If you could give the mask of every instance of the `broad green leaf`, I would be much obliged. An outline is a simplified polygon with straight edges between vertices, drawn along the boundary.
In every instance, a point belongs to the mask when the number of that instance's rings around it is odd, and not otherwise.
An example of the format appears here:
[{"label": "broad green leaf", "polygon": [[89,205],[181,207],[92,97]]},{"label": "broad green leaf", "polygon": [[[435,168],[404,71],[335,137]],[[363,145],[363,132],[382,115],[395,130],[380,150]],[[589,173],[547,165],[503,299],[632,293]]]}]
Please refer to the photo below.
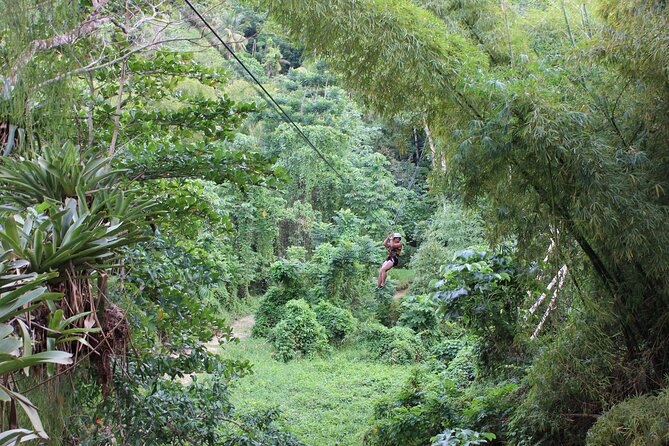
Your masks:
[{"label": "broad green leaf", "polygon": [[[12,337],[8,337],[0,340],[0,353],[11,355],[19,349],[22,345],[21,341],[17,338]],[[0,369],[3,367],[0,365]]]},{"label": "broad green leaf", "polygon": [[[25,367],[29,367],[40,364],[60,364],[64,365],[71,364],[72,362],[70,353],[58,351],[49,351],[45,352],[41,352],[33,355],[21,357],[9,362],[0,363],[0,375],[4,375],[21,369]],[[19,345],[20,348],[20,342],[17,341]]]},{"label": "broad green leaf", "polygon": [[[32,355],[32,344],[33,340],[31,336],[28,328],[22,320],[18,320],[18,322],[22,332],[23,344],[23,355],[28,356]],[[29,368],[25,367],[23,370],[26,376],[29,376]]]},{"label": "broad green leaf", "polygon": [[4,338],[12,334],[14,330],[12,326],[2,323],[4,324],[0,324],[0,339]]},{"label": "broad green leaf", "polygon": [[[43,439],[49,439],[43,427],[38,411],[36,407],[28,398],[21,394],[14,392],[13,391],[10,395],[18,402],[26,414],[29,418],[32,424],[33,428],[38,436]],[[5,391],[9,390],[5,388]]]}]

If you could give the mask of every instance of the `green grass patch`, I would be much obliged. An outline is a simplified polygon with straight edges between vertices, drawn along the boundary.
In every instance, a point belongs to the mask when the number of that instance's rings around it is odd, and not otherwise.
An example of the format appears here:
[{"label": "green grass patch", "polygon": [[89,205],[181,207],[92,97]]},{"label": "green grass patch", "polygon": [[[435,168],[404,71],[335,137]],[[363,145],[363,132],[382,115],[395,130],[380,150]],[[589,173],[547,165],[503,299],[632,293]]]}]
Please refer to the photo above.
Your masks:
[{"label": "green grass patch", "polygon": [[414,280],[416,275],[415,271],[411,269],[398,268],[394,268],[389,271],[388,278],[398,281],[397,290],[402,290],[407,289]]},{"label": "green grass patch", "polygon": [[236,299],[231,307],[226,310],[226,315],[229,323],[232,323],[233,320],[250,314],[255,314],[259,307],[262,296],[249,295],[244,299]]},{"label": "green grass patch", "polygon": [[233,390],[233,402],[242,411],[264,408],[278,407],[287,419],[288,429],[307,445],[354,446],[362,445],[363,436],[369,428],[375,400],[380,397],[395,394],[406,380],[410,371],[410,366],[382,364],[365,359],[367,352],[356,347],[347,347],[336,351],[327,357],[296,360],[286,363],[272,359],[272,346],[263,340],[247,339],[238,344],[224,346],[223,357],[250,360],[254,365],[254,374],[240,379]]}]

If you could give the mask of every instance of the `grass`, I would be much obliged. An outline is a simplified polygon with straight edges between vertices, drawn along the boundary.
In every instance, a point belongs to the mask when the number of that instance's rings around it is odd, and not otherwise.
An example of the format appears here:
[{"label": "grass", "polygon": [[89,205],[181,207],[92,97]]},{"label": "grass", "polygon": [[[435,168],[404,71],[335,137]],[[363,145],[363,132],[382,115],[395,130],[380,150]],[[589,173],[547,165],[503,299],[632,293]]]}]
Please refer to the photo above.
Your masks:
[{"label": "grass", "polygon": [[251,314],[255,314],[260,304],[262,296],[249,295],[244,299],[235,299],[233,304],[230,308],[226,309],[226,314],[227,318],[231,323],[234,319]]},{"label": "grass", "polygon": [[369,428],[375,400],[380,397],[395,394],[409,376],[410,366],[391,365],[365,360],[365,350],[348,347],[334,351],[329,357],[304,359],[283,363],[273,359],[271,345],[264,340],[247,339],[235,345],[229,344],[224,347],[223,356],[233,358],[250,360],[254,365],[254,374],[239,380],[233,392],[233,402],[241,411],[262,408],[278,407],[287,419],[287,428],[308,446],[357,446],[362,444],[364,435]]},{"label": "grass", "polygon": [[397,290],[402,290],[407,289],[414,280],[416,275],[415,271],[411,269],[398,268],[394,268],[389,271],[388,276],[391,279],[398,281]]}]

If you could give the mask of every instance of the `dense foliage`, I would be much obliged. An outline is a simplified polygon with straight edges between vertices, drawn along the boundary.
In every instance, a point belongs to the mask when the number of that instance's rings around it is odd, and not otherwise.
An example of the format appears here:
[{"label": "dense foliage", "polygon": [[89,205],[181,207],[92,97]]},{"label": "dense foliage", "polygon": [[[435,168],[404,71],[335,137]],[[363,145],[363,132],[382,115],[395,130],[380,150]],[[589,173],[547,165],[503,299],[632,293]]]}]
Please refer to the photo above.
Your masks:
[{"label": "dense foliage", "polygon": [[[669,7],[662,1],[598,0],[591,2],[407,0],[200,1],[195,5],[301,131],[274,107],[193,12],[174,2],[98,0],[87,2],[18,0],[4,5],[0,32],[0,444],[47,440],[57,445],[300,445],[305,437],[318,444],[421,445],[660,445],[669,442],[667,391],[669,371],[669,198],[669,77]],[[336,378],[322,401],[299,401],[300,387],[316,385],[314,376],[249,386],[255,366],[259,373],[316,369],[355,376],[356,395]],[[399,268],[392,268],[386,288],[374,289],[375,276],[386,255],[379,243],[391,232],[401,232],[403,245]],[[344,415],[353,436],[307,421],[308,429],[281,415],[302,409],[314,418],[331,410]],[[272,397],[273,405],[254,405],[253,394]],[[362,377],[352,371],[374,370]]]}]

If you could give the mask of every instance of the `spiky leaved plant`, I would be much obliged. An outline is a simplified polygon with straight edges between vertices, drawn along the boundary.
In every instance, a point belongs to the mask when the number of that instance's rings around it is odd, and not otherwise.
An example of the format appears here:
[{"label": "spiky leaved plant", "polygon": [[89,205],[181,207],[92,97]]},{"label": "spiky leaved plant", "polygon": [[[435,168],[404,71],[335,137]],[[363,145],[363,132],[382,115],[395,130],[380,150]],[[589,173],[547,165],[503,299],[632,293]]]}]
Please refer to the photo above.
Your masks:
[{"label": "spiky leaved plant", "polygon": [[[57,275],[55,273],[45,274],[25,274],[24,270],[30,265],[27,261],[17,258],[12,251],[0,250],[0,400],[3,408],[2,429],[0,436],[0,444],[15,444],[33,439],[44,439],[48,438],[42,424],[36,408],[30,400],[17,389],[15,375],[22,372],[28,375],[31,367],[46,364],[71,364],[71,353],[57,350],[34,352],[34,326],[31,319],[31,313],[45,303],[62,298],[59,293],[50,293],[45,285],[45,281]],[[19,428],[17,407],[21,407],[30,421],[32,428]]]},{"label": "spiky leaved plant", "polygon": [[151,207],[150,203],[139,198],[133,190],[124,190],[122,172],[111,169],[111,159],[91,153],[80,153],[78,148],[69,143],[58,149],[51,148],[33,159],[4,159],[0,169],[0,183],[3,187],[0,197],[0,247],[12,250],[15,257],[23,260],[27,272],[42,274],[56,273],[47,284],[50,291],[62,293],[64,298],[57,303],[42,307],[33,315],[43,328],[36,336],[39,349],[46,351],[64,349],[80,357],[91,355],[97,363],[103,386],[109,377],[108,358],[123,348],[128,335],[128,325],[121,310],[105,299],[106,278],[117,263],[117,250],[142,238],[142,225]]}]

